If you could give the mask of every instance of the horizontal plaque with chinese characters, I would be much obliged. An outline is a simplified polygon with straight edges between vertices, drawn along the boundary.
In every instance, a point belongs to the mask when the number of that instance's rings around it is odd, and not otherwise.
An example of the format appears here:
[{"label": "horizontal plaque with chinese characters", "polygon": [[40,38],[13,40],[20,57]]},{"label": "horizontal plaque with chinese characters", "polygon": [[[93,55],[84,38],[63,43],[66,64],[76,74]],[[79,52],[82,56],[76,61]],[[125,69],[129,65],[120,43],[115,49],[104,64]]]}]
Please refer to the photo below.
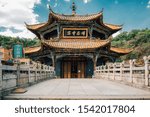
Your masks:
[{"label": "horizontal plaque with chinese characters", "polygon": [[88,36],[88,29],[86,28],[63,28],[63,38],[87,38]]}]

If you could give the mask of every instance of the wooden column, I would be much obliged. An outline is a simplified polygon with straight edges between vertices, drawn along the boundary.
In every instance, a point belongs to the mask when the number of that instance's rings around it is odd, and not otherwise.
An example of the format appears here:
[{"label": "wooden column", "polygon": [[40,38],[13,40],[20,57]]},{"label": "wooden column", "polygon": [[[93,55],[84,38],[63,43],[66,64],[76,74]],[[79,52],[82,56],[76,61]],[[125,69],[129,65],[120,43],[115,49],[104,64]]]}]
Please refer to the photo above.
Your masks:
[{"label": "wooden column", "polygon": [[52,65],[55,69],[56,61],[56,57],[55,53],[51,51],[50,53],[51,55],[52,61]]},{"label": "wooden column", "polygon": [[93,58],[94,70],[94,75],[93,73],[94,77],[96,73],[96,66],[98,55],[95,55],[94,53]]},{"label": "wooden column", "polygon": [[94,54],[93,57],[94,66],[94,70],[96,70],[96,65],[99,54]]},{"label": "wooden column", "polygon": [[40,35],[40,39],[43,40],[44,38],[44,37],[41,33]]},{"label": "wooden column", "polygon": [[57,38],[61,37],[60,36],[60,27],[61,26],[57,25],[57,35],[58,33]]},{"label": "wooden column", "polygon": [[90,39],[92,39],[93,28],[93,24],[90,31]]},{"label": "wooden column", "polygon": [[56,54],[55,56],[53,52],[52,57],[52,65],[54,68],[54,75],[56,75],[56,69],[55,71],[56,67]]},{"label": "wooden column", "polygon": [[94,70],[95,72],[96,68],[96,55],[94,55],[93,58]]}]

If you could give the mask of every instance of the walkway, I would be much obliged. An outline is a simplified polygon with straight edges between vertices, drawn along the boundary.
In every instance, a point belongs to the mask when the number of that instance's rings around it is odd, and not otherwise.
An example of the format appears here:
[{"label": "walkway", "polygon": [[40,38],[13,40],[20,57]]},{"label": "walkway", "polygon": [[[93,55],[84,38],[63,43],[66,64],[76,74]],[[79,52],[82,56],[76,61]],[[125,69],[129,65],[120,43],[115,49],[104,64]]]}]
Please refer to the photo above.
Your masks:
[{"label": "walkway", "polygon": [[141,89],[134,88],[126,85],[114,82],[101,79],[51,79],[53,80],[48,80],[32,86],[27,88],[28,91],[26,93],[22,94],[12,94],[4,98],[7,99],[150,99],[150,93],[149,91],[145,91]]}]

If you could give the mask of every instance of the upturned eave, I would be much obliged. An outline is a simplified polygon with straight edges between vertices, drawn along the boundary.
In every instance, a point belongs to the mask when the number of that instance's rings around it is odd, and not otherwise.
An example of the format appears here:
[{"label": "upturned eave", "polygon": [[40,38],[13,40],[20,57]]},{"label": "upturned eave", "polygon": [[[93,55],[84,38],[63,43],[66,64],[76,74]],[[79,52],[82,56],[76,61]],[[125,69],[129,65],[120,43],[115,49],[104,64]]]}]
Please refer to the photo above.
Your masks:
[{"label": "upturned eave", "polygon": [[129,49],[121,48],[114,47],[110,47],[110,51],[111,51],[118,54],[122,54],[123,55],[128,54],[133,51],[133,49]]}]

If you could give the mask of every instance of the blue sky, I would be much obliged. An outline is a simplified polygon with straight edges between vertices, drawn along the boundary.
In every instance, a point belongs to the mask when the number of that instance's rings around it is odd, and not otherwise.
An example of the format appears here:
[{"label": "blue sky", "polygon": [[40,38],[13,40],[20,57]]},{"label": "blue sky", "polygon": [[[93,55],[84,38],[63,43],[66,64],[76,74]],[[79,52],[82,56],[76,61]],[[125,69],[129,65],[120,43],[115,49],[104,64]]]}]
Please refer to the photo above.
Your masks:
[{"label": "blue sky", "polygon": [[39,23],[42,22],[46,22],[48,18],[49,11],[47,7],[48,3],[50,5],[54,11],[54,12],[62,14],[71,14],[71,9],[70,9],[72,1],[76,1],[75,2],[77,6],[77,14],[82,14],[80,15],[88,14],[97,13],[102,10],[103,7],[104,9],[104,22],[108,23],[117,24],[123,24],[123,30],[121,31],[129,31],[133,29],[137,29],[150,28],[150,0],[2,0],[0,2],[0,15],[2,19],[0,19],[0,34],[5,35],[32,38],[35,36],[33,34],[26,30],[24,23],[25,21],[29,24]]}]

